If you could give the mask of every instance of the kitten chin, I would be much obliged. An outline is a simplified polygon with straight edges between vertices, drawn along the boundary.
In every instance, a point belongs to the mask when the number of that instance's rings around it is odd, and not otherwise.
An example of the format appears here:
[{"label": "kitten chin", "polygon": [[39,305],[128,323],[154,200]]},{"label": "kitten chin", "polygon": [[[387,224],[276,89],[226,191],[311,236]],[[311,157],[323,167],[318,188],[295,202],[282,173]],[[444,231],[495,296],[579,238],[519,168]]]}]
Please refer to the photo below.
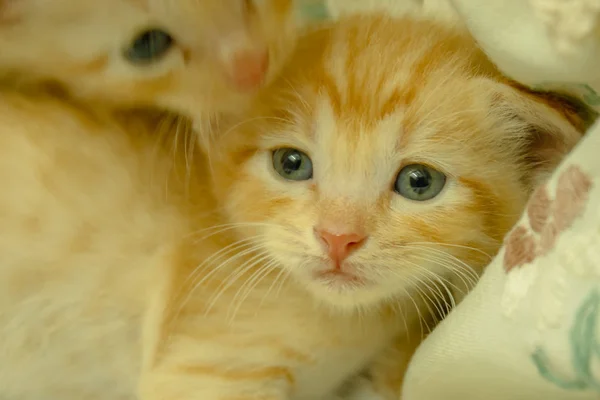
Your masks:
[{"label": "kitten chin", "polygon": [[0,78],[5,85],[20,86],[49,81],[62,84],[71,95],[87,101],[99,101],[121,108],[158,107],[181,113],[200,120],[200,125],[222,113],[237,112],[261,87],[274,79],[295,43],[297,18],[292,0],[249,1],[245,0],[181,0],[174,5],[169,2],[149,1],[108,0],[102,4],[68,0],[46,2],[19,0],[0,3]]}]

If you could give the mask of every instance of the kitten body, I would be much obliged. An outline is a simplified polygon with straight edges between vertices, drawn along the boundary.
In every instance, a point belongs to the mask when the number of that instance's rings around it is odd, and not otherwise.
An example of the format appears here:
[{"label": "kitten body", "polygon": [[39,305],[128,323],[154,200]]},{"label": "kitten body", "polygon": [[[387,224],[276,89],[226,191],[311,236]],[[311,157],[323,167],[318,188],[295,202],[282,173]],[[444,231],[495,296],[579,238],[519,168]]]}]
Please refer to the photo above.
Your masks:
[{"label": "kitten body", "polygon": [[[578,120],[563,104],[522,92],[503,80],[467,35],[427,21],[368,16],[346,18],[304,36],[283,74],[262,95],[242,121],[236,121],[212,142],[207,161],[198,153],[191,159],[157,144],[156,122],[148,116],[111,120],[90,111],[36,95],[35,101],[5,92],[0,101],[0,177],[4,184],[0,204],[0,396],[12,399],[127,399],[158,400],[311,400],[330,399],[347,380],[369,368],[373,390],[389,399],[398,395],[406,362],[423,332],[419,321],[443,310],[442,300],[469,286],[499,246],[503,236],[518,217],[533,186],[579,139]],[[400,170],[418,162],[446,175],[446,186],[430,201],[408,200],[395,192]],[[312,163],[311,175],[285,179],[283,173],[296,170],[276,168],[278,149],[299,149]],[[334,251],[336,236],[353,237],[354,248],[343,257]],[[370,393],[360,388],[354,394]]]},{"label": "kitten body", "polygon": [[[6,190],[0,200],[4,224],[0,234],[0,338],[0,397],[14,399],[134,399],[139,385],[142,399],[260,399],[271,398],[318,399],[331,394],[350,376],[360,370],[402,327],[392,314],[363,316],[335,312],[319,305],[301,285],[283,277],[273,264],[247,251],[251,248],[218,231],[223,221],[206,184],[208,172],[198,155],[194,168],[182,157],[173,161],[173,155],[155,144],[154,130],[129,119],[126,130],[75,107],[70,107],[51,99],[30,100],[17,95],[4,94],[0,100],[2,157],[0,171]],[[247,266],[251,266],[227,289],[223,284]],[[198,282],[211,271],[217,271],[212,278]],[[261,272],[261,282],[249,282]]]},{"label": "kitten body", "polygon": [[215,114],[237,111],[253,96],[258,87],[272,79],[294,46],[299,17],[292,0],[176,0],[107,0],[99,3],[75,0],[0,0],[0,43],[3,49],[0,59],[0,75],[5,84],[46,82],[59,83],[75,97],[112,103],[120,107],[140,107],[157,106],[186,114],[200,121],[206,121]]}]

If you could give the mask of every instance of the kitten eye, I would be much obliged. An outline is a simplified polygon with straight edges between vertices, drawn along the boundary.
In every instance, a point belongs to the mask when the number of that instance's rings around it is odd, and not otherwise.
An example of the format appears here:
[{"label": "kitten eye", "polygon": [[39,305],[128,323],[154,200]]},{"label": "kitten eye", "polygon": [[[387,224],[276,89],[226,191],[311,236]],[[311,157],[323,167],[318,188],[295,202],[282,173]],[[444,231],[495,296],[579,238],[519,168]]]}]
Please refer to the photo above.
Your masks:
[{"label": "kitten eye", "polygon": [[168,33],[160,29],[150,29],[143,32],[137,36],[129,47],[125,52],[125,56],[131,63],[138,64],[149,64],[161,58],[173,46],[174,40]]},{"label": "kitten eye", "polygon": [[424,201],[429,200],[435,197],[441,192],[445,185],[446,181],[446,176],[442,173],[428,166],[417,164],[406,165],[399,173],[394,184],[395,192],[408,199],[418,201]]},{"label": "kitten eye", "polygon": [[272,157],[273,167],[277,173],[287,180],[300,181],[312,179],[313,174],[313,168],[311,159],[304,153],[298,150],[290,148],[282,148],[274,151]]}]

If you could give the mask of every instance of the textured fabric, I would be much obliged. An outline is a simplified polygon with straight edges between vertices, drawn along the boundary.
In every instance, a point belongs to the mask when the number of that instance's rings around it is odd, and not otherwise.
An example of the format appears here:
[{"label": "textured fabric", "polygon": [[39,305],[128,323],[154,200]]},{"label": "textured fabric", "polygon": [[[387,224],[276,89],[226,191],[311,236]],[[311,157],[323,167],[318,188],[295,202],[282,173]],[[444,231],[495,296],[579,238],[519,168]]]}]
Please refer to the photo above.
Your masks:
[{"label": "textured fabric", "polygon": [[600,108],[600,76],[598,72],[600,61],[600,32],[597,24],[600,11],[600,0],[513,0],[491,1],[467,0],[450,0],[484,50],[507,76],[538,89],[550,89],[567,91],[580,97],[593,107]]},{"label": "textured fabric", "polygon": [[[412,360],[405,382],[403,400],[505,399],[509,400],[534,399],[555,400],[600,399],[600,124],[596,124],[555,173],[550,181],[535,191],[521,220],[507,236],[503,249],[487,269],[478,285],[452,313],[434,331],[421,346]],[[484,49],[505,73],[530,86],[565,87],[594,107],[600,106],[599,98],[594,91],[600,81],[600,36],[597,15],[600,5],[596,0],[567,1],[545,0],[491,2],[454,0],[455,5]]]}]

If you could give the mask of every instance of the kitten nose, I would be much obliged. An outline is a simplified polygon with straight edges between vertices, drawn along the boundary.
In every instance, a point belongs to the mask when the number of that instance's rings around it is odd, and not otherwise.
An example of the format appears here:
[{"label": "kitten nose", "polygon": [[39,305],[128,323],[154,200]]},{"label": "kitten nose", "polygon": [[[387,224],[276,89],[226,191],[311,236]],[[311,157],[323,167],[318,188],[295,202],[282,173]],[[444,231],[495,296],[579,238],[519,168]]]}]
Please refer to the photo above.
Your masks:
[{"label": "kitten nose", "polygon": [[328,230],[315,229],[315,233],[317,237],[325,246],[329,256],[336,265],[336,268],[340,268],[340,265],[349,255],[363,246],[367,238],[366,236],[358,233],[336,234],[326,231]]},{"label": "kitten nose", "polygon": [[269,53],[265,50],[240,50],[231,55],[229,70],[230,78],[233,84],[237,89],[242,91],[254,89],[262,83],[268,70],[269,64]]}]

